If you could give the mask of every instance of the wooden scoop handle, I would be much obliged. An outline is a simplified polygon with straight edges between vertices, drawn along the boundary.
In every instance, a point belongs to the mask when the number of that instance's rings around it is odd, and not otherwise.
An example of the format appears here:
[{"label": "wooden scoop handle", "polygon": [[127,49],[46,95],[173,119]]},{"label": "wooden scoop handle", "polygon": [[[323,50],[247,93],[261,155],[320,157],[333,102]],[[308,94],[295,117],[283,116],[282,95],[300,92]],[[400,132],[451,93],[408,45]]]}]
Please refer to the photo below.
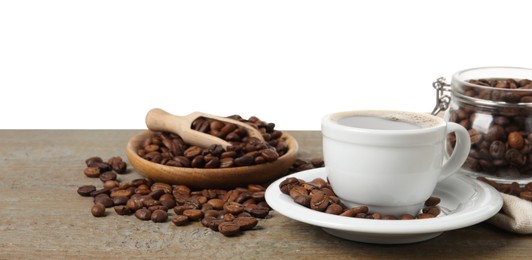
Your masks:
[{"label": "wooden scoop handle", "polygon": [[178,134],[187,143],[203,147],[208,147],[213,144],[218,144],[226,148],[231,145],[229,142],[208,134],[192,129],[191,126],[192,122],[199,117],[203,117],[210,118],[229,123],[232,123],[244,127],[248,133],[249,136],[259,138],[259,140],[264,141],[261,133],[256,129],[246,124],[236,120],[207,114],[199,112],[195,112],[185,116],[176,116],[158,108],[154,108],[147,113],[146,118],[146,124],[149,129],[153,131],[164,131]]}]

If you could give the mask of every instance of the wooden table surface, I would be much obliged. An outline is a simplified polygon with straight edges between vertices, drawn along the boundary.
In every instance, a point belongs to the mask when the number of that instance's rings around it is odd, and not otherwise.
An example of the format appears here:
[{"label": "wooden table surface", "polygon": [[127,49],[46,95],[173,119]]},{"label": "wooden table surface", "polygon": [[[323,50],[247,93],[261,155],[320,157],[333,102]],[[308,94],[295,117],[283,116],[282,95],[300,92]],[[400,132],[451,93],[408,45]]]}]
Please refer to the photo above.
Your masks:
[{"label": "wooden table surface", "polygon": [[[337,258],[413,258],[453,257],[468,258],[530,258],[532,254],[532,236],[518,235],[503,231],[487,223],[445,232],[440,236],[428,241],[404,245],[374,245],[344,240],[327,234],[320,228],[292,220],[272,211],[267,219],[261,219],[255,230],[246,232],[239,236],[228,238],[203,226],[196,222],[184,227],[177,227],[169,221],[165,223],[154,223],[150,221],[141,221],[133,216],[119,216],[111,210],[105,218],[94,218],[90,212],[92,199],[80,196],[75,192],[79,186],[87,184],[102,185],[99,180],[85,177],[83,173],[85,159],[92,156],[110,157],[121,156],[125,159],[125,147],[129,139],[142,130],[0,130],[0,259],[53,258],[78,258],[87,259],[110,258],[135,258],[186,257],[191,259],[208,258],[226,259],[231,258],[267,259],[332,257]],[[321,156],[321,134],[316,131],[290,131],[300,144],[300,158],[307,159]],[[133,170],[127,174],[118,177],[126,182],[141,176]]]}]

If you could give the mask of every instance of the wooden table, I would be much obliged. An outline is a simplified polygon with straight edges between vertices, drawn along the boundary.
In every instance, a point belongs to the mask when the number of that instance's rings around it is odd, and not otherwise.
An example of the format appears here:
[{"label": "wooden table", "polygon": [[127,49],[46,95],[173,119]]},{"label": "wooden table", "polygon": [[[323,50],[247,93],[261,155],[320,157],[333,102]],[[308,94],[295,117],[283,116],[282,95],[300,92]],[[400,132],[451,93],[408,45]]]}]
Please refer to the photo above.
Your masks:
[{"label": "wooden table", "polygon": [[[471,227],[445,232],[437,238],[420,243],[403,245],[377,245],[354,242],[337,238],[327,234],[317,227],[292,220],[272,211],[267,219],[260,220],[257,228],[237,237],[229,238],[195,223],[180,228],[169,222],[163,223],[143,222],[132,216],[118,216],[111,210],[105,218],[95,218],[90,214],[91,199],[79,196],[76,191],[79,186],[86,184],[102,185],[99,180],[85,177],[83,173],[85,159],[96,155],[105,158],[118,155],[125,158],[125,147],[128,140],[141,130],[0,130],[0,252],[0,259],[41,258],[72,258],[95,259],[101,258],[164,257],[210,258],[225,259],[232,257],[257,259],[340,257],[338,258],[376,258],[418,257],[428,258],[448,256],[474,258],[529,258],[532,254],[532,236],[517,235],[500,230],[489,224],[483,223]],[[300,158],[308,159],[321,156],[321,132],[291,131],[300,144]],[[141,176],[134,171],[125,175],[120,175],[120,180],[130,180]]]}]

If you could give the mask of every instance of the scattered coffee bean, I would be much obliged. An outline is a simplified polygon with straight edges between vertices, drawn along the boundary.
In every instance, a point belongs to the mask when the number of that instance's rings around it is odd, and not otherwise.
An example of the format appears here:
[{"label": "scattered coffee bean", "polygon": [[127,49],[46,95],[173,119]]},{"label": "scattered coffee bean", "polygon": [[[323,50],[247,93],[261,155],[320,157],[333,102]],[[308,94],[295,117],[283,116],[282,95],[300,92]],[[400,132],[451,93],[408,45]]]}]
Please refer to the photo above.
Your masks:
[{"label": "scattered coffee bean", "polygon": [[87,177],[94,178],[98,178],[100,174],[100,168],[96,167],[87,167],[86,169],[85,167],[84,173]]},{"label": "scattered coffee bean", "polygon": [[143,220],[150,220],[152,212],[146,208],[141,208],[135,211],[135,215],[138,219]]},{"label": "scattered coffee bean", "polygon": [[189,222],[189,218],[187,216],[181,215],[177,215],[171,219],[172,223],[173,223],[177,226],[183,226],[188,224]]},{"label": "scattered coffee bean", "polygon": [[100,180],[105,183],[107,181],[109,181],[116,180],[117,176],[115,172],[109,171],[107,172],[101,173],[99,176]]},{"label": "scattered coffee bean", "polygon": [[82,185],[84,186],[80,186],[77,190],[77,193],[82,196],[83,196],[87,197],[92,195],[90,194],[96,190],[96,187],[93,185]]},{"label": "scattered coffee bean", "polygon": [[119,215],[128,215],[132,214],[132,210],[126,206],[121,205],[119,206],[115,206],[114,208],[115,212]]},{"label": "scattered coffee bean", "polygon": [[158,223],[162,222],[166,222],[168,218],[168,214],[167,211],[159,209],[155,209],[151,214],[151,220],[154,222]]},{"label": "scattered coffee bean", "polygon": [[233,236],[237,234],[240,230],[240,226],[238,224],[231,222],[223,222],[218,225],[218,231],[224,235],[225,236]]},{"label": "scattered coffee bean", "polygon": [[91,209],[91,212],[94,217],[101,217],[105,216],[105,207],[101,204],[97,203],[93,205]]}]

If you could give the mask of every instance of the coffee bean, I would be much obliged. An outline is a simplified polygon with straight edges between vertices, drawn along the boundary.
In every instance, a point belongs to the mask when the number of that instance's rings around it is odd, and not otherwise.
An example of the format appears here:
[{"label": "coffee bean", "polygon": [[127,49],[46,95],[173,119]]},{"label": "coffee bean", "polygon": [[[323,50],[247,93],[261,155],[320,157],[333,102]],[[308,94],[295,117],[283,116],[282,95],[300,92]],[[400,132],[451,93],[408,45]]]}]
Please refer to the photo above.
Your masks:
[{"label": "coffee bean", "polygon": [[105,216],[105,206],[104,206],[101,204],[97,203],[93,205],[91,209],[91,214],[95,217],[101,217]]},{"label": "coffee bean", "polygon": [[95,164],[95,163],[99,163],[103,162],[102,158],[97,156],[93,156],[95,157],[91,157],[85,160],[86,166],[89,167],[93,167],[91,166]]},{"label": "coffee bean", "polygon": [[94,203],[96,204],[100,204],[107,208],[114,206],[113,200],[108,196],[110,195],[104,194],[100,194],[95,197],[94,198]]},{"label": "coffee bean", "polygon": [[421,213],[423,214],[420,214],[416,217],[419,219],[425,219],[434,218],[435,216],[431,214],[425,213]]},{"label": "coffee bean", "polygon": [[112,199],[113,205],[117,206],[118,205],[126,205],[128,200],[129,200],[129,198],[125,196],[119,196],[117,197],[112,197]]},{"label": "coffee bean", "polygon": [[111,180],[116,180],[117,176],[116,172],[108,171],[100,174],[99,177],[102,182],[105,182]]},{"label": "coffee bean", "polygon": [[506,150],[506,146],[505,146],[504,142],[503,142],[499,140],[496,140],[492,142],[489,149],[490,156],[495,159],[499,159],[504,158]]},{"label": "coffee bean", "polygon": [[242,204],[235,202],[228,202],[224,204],[223,209],[232,214],[236,214],[235,215],[242,213],[244,211],[244,207]]},{"label": "coffee bean", "polygon": [[258,221],[257,219],[253,217],[248,217],[240,216],[236,218],[232,221],[232,222],[238,225],[242,231],[249,230],[253,229],[258,223]]},{"label": "coffee bean", "polygon": [[77,193],[82,196],[83,196],[87,197],[92,195],[90,194],[96,190],[96,187],[93,185],[82,185],[84,186],[80,186],[77,190]]},{"label": "coffee bean", "polygon": [[138,219],[143,220],[150,220],[152,212],[149,210],[145,208],[141,208],[135,211],[135,215]]},{"label": "coffee bean", "polygon": [[189,222],[189,218],[187,216],[181,215],[177,215],[171,219],[172,223],[173,223],[177,226],[183,226],[188,224]]},{"label": "coffee bean", "polygon": [[344,210],[344,208],[338,204],[334,203],[334,204],[329,205],[325,211],[325,213],[327,213],[337,215],[341,214]]},{"label": "coffee bean", "polygon": [[411,220],[416,218],[412,215],[408,214],[405,214],[400,216],[400,220]]},{"label": "coffee bean", "polygon": [[151,220],[154,222],[158,223],[162,222],[166,222],[168,218],[168,214],[165,210],[157,209],[151,213]]},{"label": "coffee bean", "polygon": [[430,197],[425,201],[424,205],[427,206],[433,207],[439,204],[441,200],[437,197],[432,196]]},{"label": "coffee bean", "polygon": [[92,167],[90,166],[84,169],[84,173],[87,177],[94,178],[98,178],[100,174],[100,168],[96,167]]},{"label": "coffee bean", "polygon": [[253,157],[248,155],[244,155],[244,156],[239,157],[235,159],[234,160],[235,165],[238,166],[248,166],[253,164],[254,163],[254,159]]},{"label": "coffee bean", "polygon": [[225,236],[233,236],[240,232],[240,227],[238,224],[231,222],[223,222],[218,225],[218,231],[224,235]]},{"label": "coffee bean", "polygon": [[513,148],[517,149],[518,150],[523,148],[524,144],[524,140],[520,132],[515,131],[508,134],[508,136],[507,141],[508,139],[508,144]]},{"label": "coffee bean", "polygon": [[328,196],[322,191],[318,190],[317,191],[313,191],[311,194],[310,207],[315,210],[320,211],[325,211],[329,204]]},{"label": "coffee bean", "polygon": [[203,216],[203,212],[199,209],[187,209],[182,212],[182,215],[187,216],[189,220],[194,221],[200,220]]},{"label": "coffee bean", "polygon": [[114,208],[115,212],[119,215],[128,215],[132,214],[132,210],[126,206],[122,205],[118,205],[120,206],[115,206]]}]

